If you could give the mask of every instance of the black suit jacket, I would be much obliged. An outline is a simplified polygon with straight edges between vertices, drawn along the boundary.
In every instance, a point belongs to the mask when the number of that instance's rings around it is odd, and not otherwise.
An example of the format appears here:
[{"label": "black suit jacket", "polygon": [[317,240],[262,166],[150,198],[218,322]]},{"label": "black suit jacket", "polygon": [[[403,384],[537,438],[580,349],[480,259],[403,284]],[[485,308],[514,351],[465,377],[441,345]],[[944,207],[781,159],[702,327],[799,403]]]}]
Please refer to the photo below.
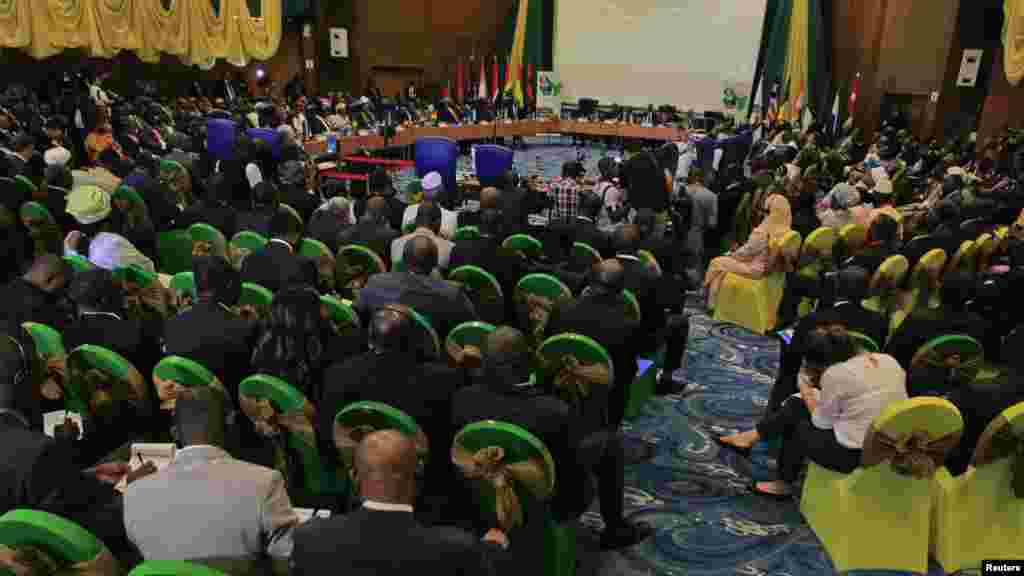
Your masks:
[{"label": "black suit jacket", "polygon": [[347,245],[354,244],[362,245],[369,248],[378,254],[390,268],[390,258],[391,252],[390,248],[392,241],[401,235],[389,225],[379,225],[373,222],[362,221],[353,226],[340,231],[335,241],[339,249]]},{"label": "black suit jacket", "polygon": [[332,253],[336,254],[339,246],[338,239],[340,234],[352,227],[343,225],[334,214],[322,211],[315,214],[306,226],[305,231],[306,237],[312,238],[321,241],[330,249]]},{"label": "black suit jacket", "polygon": [[401,304],[410,306],[430,320],[442,343],[451,329],[462,323],[479,319],[477,313],[462,288],[450,282],[416,274],[401,272],[372,275],[368,283],[359,293],[356,306],[361,319],[368,322],[375,310],[388,304]]},{"label": "black suit jacket", "polygon": [[574,302],[555,307],[546,326],[546,337],[571,332],[586,336],[601,344],[611,356],[614,366],[615,382],[609,398],[609,416],[611,424],[616,425],[622,421],[629,390],[637,371],[638,342],[637,337],[641,332],[640,326],[628,320],[625,316],[620,296],[611,300],[589,296]]},{"label": "black suit jacket", "polygon": [[455,431],[481,420],[495,420],[520,426],[538,437],[550,451],[555,462],[558,478],[556,493],[551,502],[553,514],[561,521],[578,518],[585,510],[593,495],[586,471],[576,454],[583,432],[568,405],[560,399],[544,394],[538,389],[530,388],[517,390],[514,386],[503,387],[491,381],[485,381],[486,376],[480,379],[480,383],[456,392],[452,399],[452,416]]},{"label": "black suit jacket", "polygon": [[616,258],[621,262],[625,270],[625,287],[637,297],[641,310],[641,326],[644,337],[643,349],[648,352],[657,347],[656,337],[659,330],[664,327],[666,322],[665,309],[676,303],[668,302],[668,292],[661,290],[661,285],[668,281],[652,270],[643,262],[633,255],[620,255]]},{"label": "black suit jacket", "polygon": [[21,278],[16,278],[0,291],[0,326],[7,327],[20,327],[22,323],[30,321],[45,324],[61,333],[70,320],[64,308],[57,297],[38,288]]},{"label": "black suit jacket", "polygon": [[326,386],[318,405],[318,443],[323,454],[328,454],[327,462],[337,461],[337,452],[333,442],[333,425],[336,414],[354,402],[373,401],[385,403],[405,412],[417,422],[428,438],[432,456],[427,470],[428,492],[435,493],[446,490],[445,481],[450,478],[450,459],[445,456],[450,448],[452,438],[450,408],[451,397],[460,380],[458,373],[444,365],[417,363],[414,356],[395,352],[380,353],[371,351],[333,365],[325,373]]},{"label": "black suit jacket", "polygon": [[128,541],[124,527],[120,500],[110,486],[102,484],[95,477],[82,474],[75,465],[69,445],[55,441],[37,431],[28,429],[9,414],[0,414],[0,435],[4,440],[0,444],[0,514],[19,508],[42,510],[68,519],[79,524],[102,540],[117,555],[138,556]]},{"label": "black suit jacket", "polygon": [[[516,252],[502,247],[500,242],[497,238],[482,237],[474,240],[461,240],[456,242],[450,256],[449,265],[449,270],[453,270],[461,266],[470,265],[479,267],[489,272],[495,276],[501,286],[505,299],[505,304],[501,314],[502,318],[509,319],[514,317],[514,300],[513,296],[516,283],[523,276],[526,263]],[[485,318],[489,317],[488,311],[477,310]]]},{"label": "black suit jacket", "polygon": [[238,212],[236,216],[236,232],[248,230],[259,233],[265,237],[269,237],[269,229],[270,221],[273,215],[273,210],[258,210],[256,211],[246,211]]},{"label": "black suit jacket", "polygon": [[148,375],[161,357],[159,339],[160,335],[154,326],[144,326],[142,322],[129,318],[120,319],[105,315],[83,315],[66,327],[63,333],[63,341],[65,348],[69,351],[82,344],[92,344],[107,348],[130,360],[143,375]]},{"label": "black suit jacket", "polygon": [[213,203],[201,202],[185,209],[177,221],[180,228],[186,229],[194,223],[206,223],[218,229],[229,242],[237,230],[238,213],[232,207]]},{"label": "black suit jacket", "polygon": [[490,556],[500,554],[484,544],[463,544],[444,538],[437,530],[424,527],[417,522],[411,513],[374,511],[363,508],[346,515],[313,521],[295,532],[293,553],[291,558],[292,574],[296,576],[331,575],[342,573],[353,576],[405,576],[409,574],[467,576],[485,576],[495,574]]},{"label": "black suit jacket", "polygon": [[964,431],[959,443],[947,457],[946,465],[952,475],[962,474],[969,465],[978,441],[989,423],[1004,410],[1024,400],[1024,375],[1013,369],[999,378],[984,382],[968,382],[954,389],[948,398],[959,409],[964,420]]},{"label": "black suit jacket", "polygon": [[502,194],[502,213],[504,217],[504,234],[511,235],[524,231],[527,227],[529,214],[533,212],[537,205],[536,194],[531,194],[525,189],[517,187],[511,187],[504,190]]},{"label": "black suit jacket", "polygon": [[237,388],[240,381],[251,373],[250,367],[251,349],[254,337],[254,329],[250,324],[219,304],[208,301],[199,301],[192,307],[166,321],[164,331],[164,351],[166,355],[175,355],[187,358],[199,363],[215,374],[230,392],[233,399],[237,402]]},{"label": "black suit jacket", "polygon": [[263,249],[248,256],[244,260],[241,272],[241,281],[259,284],[275,294],[288,286],[298,284],[304,284],[315,287],[318,280],[318,273],[316,264],[310,260],[294,254],[283,244],[279,242],[271,241]]}]

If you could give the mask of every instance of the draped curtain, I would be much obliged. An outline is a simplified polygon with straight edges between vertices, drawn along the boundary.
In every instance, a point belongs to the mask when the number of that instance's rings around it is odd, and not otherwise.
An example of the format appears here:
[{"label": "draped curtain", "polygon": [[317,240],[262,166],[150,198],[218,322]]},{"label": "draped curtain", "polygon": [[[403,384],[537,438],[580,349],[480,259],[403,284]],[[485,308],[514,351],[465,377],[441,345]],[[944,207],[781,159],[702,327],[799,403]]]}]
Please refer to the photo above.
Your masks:
[{"label": "draped curtain", "polygon": [[205,68],[212,67],[217,59],[223,59],[237,66],[243,66],[251,60],[266,60],[275,54],[280,44],[282,29],[282,0],[0,0],[0,47],[20,48],[36,59],[47,58],[69,48],[83,49],[95,57],[110,57],[124,50],[135,52],[144,62],[158,62],[161,52],[177,56],[185,63]]},{"label": "draped curtain", "polygon": [[1004,68],[1007,79],[1014,86],[1018,85],[1024,76],[1024,0],[1005,0],[1004,11],[1005,16],[1004,25]]}]

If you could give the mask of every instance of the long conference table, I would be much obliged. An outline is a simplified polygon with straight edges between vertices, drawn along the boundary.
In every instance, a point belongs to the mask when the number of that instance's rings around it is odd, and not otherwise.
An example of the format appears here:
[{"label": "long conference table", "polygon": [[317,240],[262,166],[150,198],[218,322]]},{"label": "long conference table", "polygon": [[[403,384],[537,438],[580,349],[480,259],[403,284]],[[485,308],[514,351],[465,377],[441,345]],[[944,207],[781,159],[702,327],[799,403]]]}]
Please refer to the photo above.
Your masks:
[{"label": "long conference table", "polygon": [[[458,141],[472,140],[477,141],[497,138],[522,137],[552,134],[611,137],[625,139],[635,139],[673,141],[682,134],[683,130],[673,127],[648,127],[632,124],[615,124],[582,122],[554,119],[555,120],[509,122],[501,121],[485,124],[431,127],[408,127],[388,139],[380,135],[338,136],[337,141],[337,153],[340,159],[363,150],[377,150],[392,147],[412,146],[417,139],[425,137],[446,137]],[[310,155],[321,155],[327,153],[327,143],[326,139],[307,141],[304,148]]]}]

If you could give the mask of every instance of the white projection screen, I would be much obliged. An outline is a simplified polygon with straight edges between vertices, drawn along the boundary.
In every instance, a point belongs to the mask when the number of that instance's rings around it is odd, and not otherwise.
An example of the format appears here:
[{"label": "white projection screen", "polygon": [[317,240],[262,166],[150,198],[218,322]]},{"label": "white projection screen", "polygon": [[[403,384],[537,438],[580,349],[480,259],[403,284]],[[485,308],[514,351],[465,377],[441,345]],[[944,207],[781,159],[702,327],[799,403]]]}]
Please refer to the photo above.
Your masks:
[{"label": "white projection screen", "polygon": [[766,0],[556,0],[554,61],[557,78],[563,85],[562,100],[571,102],[583,98],[595,98],[602,104],[638,106],[671,104],[682,110],[721,110],[723,88],[733,86],[739,94],[749,94],[766,8]]}]

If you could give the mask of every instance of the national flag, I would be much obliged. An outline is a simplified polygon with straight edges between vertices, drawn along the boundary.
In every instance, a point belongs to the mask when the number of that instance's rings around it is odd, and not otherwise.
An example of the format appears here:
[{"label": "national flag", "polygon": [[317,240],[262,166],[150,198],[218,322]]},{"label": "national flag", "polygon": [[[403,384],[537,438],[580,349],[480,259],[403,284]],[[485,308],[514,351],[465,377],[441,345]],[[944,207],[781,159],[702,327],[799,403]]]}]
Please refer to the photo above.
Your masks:
[{"label": "national flag", "polygon": [[442,99],[445,98],[450,98],[450,80],[447,80],[445,84],[442,88],[441,91],[441,95]]},{"label": "national flag", "polygon": [[477,93],[477,98],[480,100],[486,100],[488,95],[487,91],[485,59],[481,58],[480,66],[479,83]]},{"label": "national flag", "polygon": [[535,87],[534,66],[531,62],[528,67],[528,71],[526,85],[527,98],[530,103],[535,102]]},{"label": "national flag", "polygon": [[848,113],[851,118],[854,114],[859,91],[860,81],[860,74],[858,73],[855,77],[852,84],[851,92],[849,98]]},{"label": "national flag", "polygon": [[464,101],[465,91],[465,81],[464,77],[465,75],[463,62],[461,58],[457,60],[456,71],[456,101],[460,103]]},{"label": "national flag", "polygon": [[837,90],[833,103],[831,111],[831,132],[834,136],[838,131],[840,111],[840,94],[841,90]]},{"label": "national flag", "polygon": [[491,99],[496,101],[498,97],[499,91],[499,66],[498,57],[499,56],[495,55],[493,63],[492,72],[492,76],[491,91],[492,89]]}]

